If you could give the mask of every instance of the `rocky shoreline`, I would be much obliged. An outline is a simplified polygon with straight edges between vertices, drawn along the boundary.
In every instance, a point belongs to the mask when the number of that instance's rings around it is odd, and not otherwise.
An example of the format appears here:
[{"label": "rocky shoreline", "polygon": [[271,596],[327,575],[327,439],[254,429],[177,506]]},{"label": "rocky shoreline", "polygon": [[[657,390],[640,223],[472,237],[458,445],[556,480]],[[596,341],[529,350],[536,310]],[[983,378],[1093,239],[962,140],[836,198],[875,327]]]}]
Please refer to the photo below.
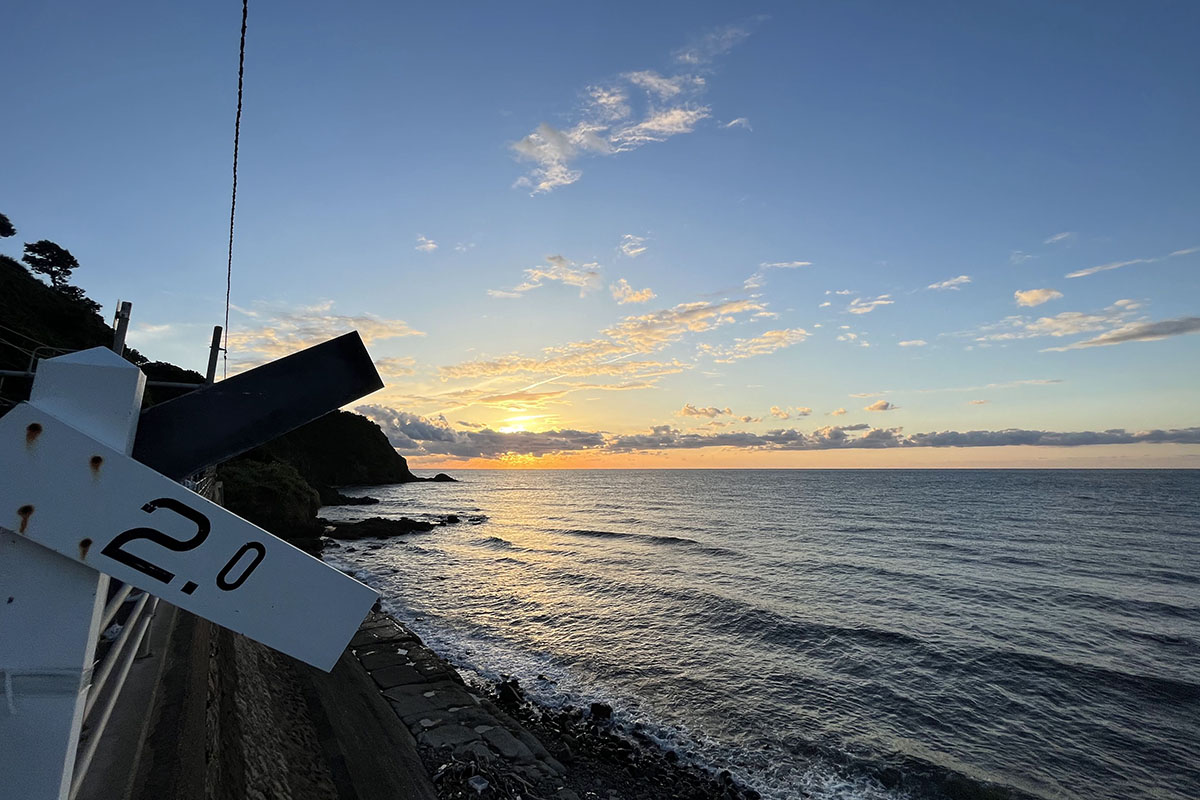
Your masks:
[{"label": "rocky shoreline", "polygon": [[728,771],[714,772],[685,763],[674,752],[662,749],[638,728],[628,729],[612,720],[610,707],[595,702],[587,709],[546,709],[528,701],[514,678],[491,687],[473,686],[464,681],[455,668],[426,647],[416,635],[386,613],[375,611],[366,619],[349,648],[417,742],[419,754],[439,798],[475,798],[495,800],[758,800],[760,794],[735,782]]}]

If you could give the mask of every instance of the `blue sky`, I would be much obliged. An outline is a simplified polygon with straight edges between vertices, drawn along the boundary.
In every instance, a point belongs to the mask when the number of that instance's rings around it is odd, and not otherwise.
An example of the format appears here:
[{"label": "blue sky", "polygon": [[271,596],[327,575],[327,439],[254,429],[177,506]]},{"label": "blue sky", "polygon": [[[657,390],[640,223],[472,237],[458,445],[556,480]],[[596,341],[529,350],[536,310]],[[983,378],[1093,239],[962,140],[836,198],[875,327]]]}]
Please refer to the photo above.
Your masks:
[{"label": "blue sky", "polygon": [[[1200,450],[1196,407],[1200,316],[1200,104],[1197,6],[1186,3],[888,3],[508,5],[283,4],[254,1],[250,9],[231,321],[231,369],[241,369],[355,327],[362,330],[389,386],[363,403],[405,453],[424,465],[606,466],[1196,465]],[[212,325],[222,321],[240,5],[39,3],[10,10],[5,45],[4,207],[23,240],[55,239],[82,261],[77,282],[108,309],[119,298],[135,301],[132,343],[150,356],[200,368]],[[0,247],[19,256],[17,238]]]}]

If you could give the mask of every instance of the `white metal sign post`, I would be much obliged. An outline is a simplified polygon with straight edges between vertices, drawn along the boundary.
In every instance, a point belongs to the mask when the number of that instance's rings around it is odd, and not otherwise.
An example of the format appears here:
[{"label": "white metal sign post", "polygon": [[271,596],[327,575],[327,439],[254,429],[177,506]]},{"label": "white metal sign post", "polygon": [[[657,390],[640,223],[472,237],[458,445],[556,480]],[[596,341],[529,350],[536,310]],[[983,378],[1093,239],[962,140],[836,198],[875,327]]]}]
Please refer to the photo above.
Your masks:
[{"label": "white metal sign post", "polygon": [[0,710],[0,780],[21,799],[66,798],[109,575],[205,618],[321,668],[330,670],[377,596],[374,591],[130,458],[145,379],[139,369],[109,350],[99,348],[41,362],[30,400],[0,419],[0,661],[4,698]]}]

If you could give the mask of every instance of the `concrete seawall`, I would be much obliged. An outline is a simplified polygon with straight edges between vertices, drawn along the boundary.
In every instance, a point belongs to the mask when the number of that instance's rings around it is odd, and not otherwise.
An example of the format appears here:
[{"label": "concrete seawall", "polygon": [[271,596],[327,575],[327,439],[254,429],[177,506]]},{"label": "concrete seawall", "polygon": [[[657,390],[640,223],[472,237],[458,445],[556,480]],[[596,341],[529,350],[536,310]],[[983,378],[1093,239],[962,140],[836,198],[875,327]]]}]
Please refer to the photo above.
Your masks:
[{"label": "concrete seawall", "polygon": [[176,623],[164,656],[163,677],[149,718],[147,734],[128,797],[132,800],[239,800],[246,798],[268,800],[393,800],[398,797],[431,800],[436,796],[416,752],[416,742],[357,660],[348,650],[329,675],[184,612],[177,612]]}]

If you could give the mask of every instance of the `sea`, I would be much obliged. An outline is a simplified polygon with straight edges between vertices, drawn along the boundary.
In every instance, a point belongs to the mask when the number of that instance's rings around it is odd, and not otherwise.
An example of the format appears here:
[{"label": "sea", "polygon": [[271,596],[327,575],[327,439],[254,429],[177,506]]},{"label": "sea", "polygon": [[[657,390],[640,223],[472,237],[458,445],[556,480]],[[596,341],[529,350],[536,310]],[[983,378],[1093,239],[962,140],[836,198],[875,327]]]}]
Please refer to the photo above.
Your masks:
[{"label": "sea", "polygon": [[874,800],[897,798],[1061,798],[1065,800],[1194,800],[1200,796],[1200,471],[1016,470],[815,471],[807,470],[505,471],[452,471],[458,483],[420,483],[346,491],[380,498],[379,505],[323,509],[326,518],[460,516],[460,523],[389,540],[349,542],[325,555],[382,592],[384,606],[475,682],[515,676],[529,697],[550,706],[609,702],[620,725],[639,723],[662,744],[697,764],[726,769],[767,798]]}]

